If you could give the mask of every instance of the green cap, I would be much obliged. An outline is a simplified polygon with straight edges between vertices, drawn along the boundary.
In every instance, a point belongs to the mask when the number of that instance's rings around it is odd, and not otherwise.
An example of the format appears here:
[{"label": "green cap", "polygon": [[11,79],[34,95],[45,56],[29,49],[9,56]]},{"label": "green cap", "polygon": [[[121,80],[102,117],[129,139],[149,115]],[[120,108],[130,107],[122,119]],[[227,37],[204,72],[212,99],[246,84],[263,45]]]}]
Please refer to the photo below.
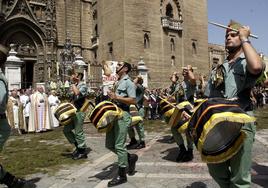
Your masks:
[{"label": "green cap", "polygon": [[[237,30],[243,26],[239,23],[233,20],[230,20],[230,24],[229,22],[228,27],[232,28],[232,29],[236,29]],[[226,34],[232,30],[230,29],[228,29],[226,30]]]}]

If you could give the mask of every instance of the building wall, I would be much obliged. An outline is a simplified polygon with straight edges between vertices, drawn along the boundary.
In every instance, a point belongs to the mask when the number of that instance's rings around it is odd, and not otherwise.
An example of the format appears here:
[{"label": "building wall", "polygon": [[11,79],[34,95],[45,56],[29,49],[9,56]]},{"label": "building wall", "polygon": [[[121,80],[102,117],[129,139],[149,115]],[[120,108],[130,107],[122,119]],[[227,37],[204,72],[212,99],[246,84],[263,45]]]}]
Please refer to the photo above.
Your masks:
[{"label": "building wall", "polygon": [[[149,69],[149,87],[164,87],[170,84],[169,76],[173,71],[182,72],[181,67],[190,64],[197,67],[199,72],[207,72],[209,65],[208,51],[207,20],[207,0],[189,0],[185,1],[181,0],[160,0],[156,1],[140,0],[113,0],[108,2],[107,0],[51,0],[47,1],[33,0],[27,2],[32,5],[30,7],[38,7],[26,13],[33,17],[32,22],[39,26],[39,30],[45,31],[42,38],[44,42],[36,48],[43,50],[42,55],[42,61],[37,58],[35,71],[43,69],[46,76],[47,67],[51,66],[54,74],[56,71],[56,62],[61,63],[62,61],[60,56],[67,38],[70,38],[75,53],[80,50],[86,63],[93,65],[97,65],[97,70],[99,70],[99,63],[104,60],[112,60],[119,61],[124,60],[136,65],[142,56],[146,65]],[[178,28],[174,30],[169,27],[164,27],[162,20],[168,12],[167,6],[169,3],[172,7],[173,19],[182,26],[182,30]],[[41,75],[36,77],[33,82],[46,81],[50,78]],[[150,47],[144,48],[144,34],[148,35]],[[53,16],[49,15],[49,10],[45,7],[52,7],[53,12]],[[171,40],[174,40],[174,51],[171,50]],[[95,31],[96,24],[98,29],[97,34]],[[42,16],[39,10],[40,6],[42,10]],[[41,16],[43,19],[36,19]],[[96,77],[94,70],[94,75],[91,77]],[[22,0],[21,2],[26,2],[26,0]],[[195,49],[192,48],[194,43]]]},{"label": "building wall", "polygon": [[[125,60],[136,65],[142,56],[146,65],[149,69],[150,80],[149,81],[149,87],[166,86],[169,84],[169,75],[175,71],[182,72],[181,67],[188,64],[198,67],[199,71],[207,71],[208,65],[208,47],[207,43],[208,39],[207,34],[207,4],[206,0],[196,1],[192,0],[188,1],[173,0],[155,1],[141,1],[127,0],[129,1],[116,0],[108,4],[103,0],[98,0],[98,22],[100,33],[100,44],[98,50],[100,56],[98,60],[103,59],[107,59],[111,60],[108,50],[108,43],[113,41],[113,53],[112,60]],[[161,24],[161,18],[164,14],[166,9],[165,6],[169,3],[175,7],[177,2],[181,10],[183,23],[182,22],[183,31],[165,30]],[[150,41],[150,48],[144,48],[144,33],[148,34]],[[171,52],[170,41],[172,37],[175,44],[175,51]],[[196,54],[193,54],[192,44],[193,40],[196,44]],[[175,62],[172,66],[171,59],[173,55],[175,58]],[[174,14],[178,16],[178,10],[174,8]]]}]

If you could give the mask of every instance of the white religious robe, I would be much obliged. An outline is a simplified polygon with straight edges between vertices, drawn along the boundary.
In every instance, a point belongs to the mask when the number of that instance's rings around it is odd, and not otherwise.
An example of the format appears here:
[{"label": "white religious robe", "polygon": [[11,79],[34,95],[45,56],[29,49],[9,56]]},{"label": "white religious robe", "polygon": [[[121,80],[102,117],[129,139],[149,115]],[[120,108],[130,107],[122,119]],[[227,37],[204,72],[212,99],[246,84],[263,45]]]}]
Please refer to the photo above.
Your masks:
[{"label": "white religious robe", "polygon": [[28,131],[26,127],[26,120],[25,118],[29,117],[30,111],[30,98],[29,96],[24,94],[25,95],[21,95],[20,98],[20,102],[22,103],[23,107],[23,114],[24,120],[23,118],[25,130],[27,133]]},{"label": "white religious robe", "polygon": [[52,120],[52,116],[48,101],[48,99],[45,93],[43,93],[43,94],[37,91],[33,94],[32,94],[30,98],[31,100],[31,107],[29,121],[29,125],[28,132],[39,132],[48,130],[52,128],[52,124],[53,124]]},{"label": "white religious robe", "polygon": [[[15,97],[11,96],[8,98],[11,100],[12,104],[12,108],[13,116],[10,117],[13,118],[13,122],[14,124],[13,123],[14,128],[18,129],[19,127],[19,102],[18,98],[13,98]],[[10,122],[10,124],[13,124],[11,123],[12,121],[11,119]]]},{"label": "white religious robe", "polygon": [[51,95],[49,95],[48,100],[52,114],[53,123],[53,127],[57,127],[59,126],[59,122],[56,118],[54,114],[56,109],[60,103],[60,102],[57,96]]}]

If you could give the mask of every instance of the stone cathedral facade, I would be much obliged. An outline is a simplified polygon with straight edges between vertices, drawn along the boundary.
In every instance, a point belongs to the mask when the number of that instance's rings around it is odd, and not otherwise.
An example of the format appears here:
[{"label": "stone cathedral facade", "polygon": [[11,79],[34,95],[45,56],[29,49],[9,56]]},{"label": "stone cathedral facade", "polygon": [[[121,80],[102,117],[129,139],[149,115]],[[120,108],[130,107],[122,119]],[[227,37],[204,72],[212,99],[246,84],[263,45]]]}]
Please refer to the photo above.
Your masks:
[{"label": "stone cathedral facade", "polygon": [[27,87],[38,82],[46,82],[57,78],[62,74],[61,65],[72,62],[76,53],[80,53],[83,57],[85,62],[89,64],[88,73],[90,82],[96,86],[101,85],[101,61],[106,60],[120,61],[124,60],[130,62],[135,67],[142,57],[149,70],[149,87],[161,87],[169,85],[169,75],[175,71],[181,72],[181,67],[190,64],[198,68],[198,72],[207,73],[209,69],[207,19],[207,0],[201,0],[149,0],[36,0],[0,0],[0,12],[4,13],[6,22],[0,26],[0,42],[6,45],[14,44],[17,55],[22,61],[21,73],[22,81],[22,87]]}]

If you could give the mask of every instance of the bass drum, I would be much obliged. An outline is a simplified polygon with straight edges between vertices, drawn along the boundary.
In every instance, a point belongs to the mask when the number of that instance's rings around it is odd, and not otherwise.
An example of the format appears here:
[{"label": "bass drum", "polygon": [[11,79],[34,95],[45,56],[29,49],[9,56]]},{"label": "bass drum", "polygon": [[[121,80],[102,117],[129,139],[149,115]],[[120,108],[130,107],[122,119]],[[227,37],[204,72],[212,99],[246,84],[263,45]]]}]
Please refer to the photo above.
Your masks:
[{"label": "bass drum", "polygon": [[109,101],[103,101],[96,106],[90,114],[89,117],[89,119],[97,129],[100,132],[106,132],[111,127],[113,122],[119,118],[122,117],[122,110],[119,108],[113,103]]},{"label": "bass drum", "polygon": [[55,109],[55,113],[54,114],[56,118],[59,122],[60,125],[67,125],[71,123],[72,121],[72,119],[75,115],[77,111],[76,107],[73,104],[69,103],[62,103]]},{"label": "bass drum", "polygon": [[229,159],[237,153],[242,145],[243,141],[245,137],[245,133],[241,129],[244,124],[254,122],[255,118],[250,116],[240,108],[237,102],[219,98],[205,100],[200,104],[192,116],[188,123],[188,130],[197,148],[201,155],[202,160],[207,163],[220,163],[225,161]]}]

